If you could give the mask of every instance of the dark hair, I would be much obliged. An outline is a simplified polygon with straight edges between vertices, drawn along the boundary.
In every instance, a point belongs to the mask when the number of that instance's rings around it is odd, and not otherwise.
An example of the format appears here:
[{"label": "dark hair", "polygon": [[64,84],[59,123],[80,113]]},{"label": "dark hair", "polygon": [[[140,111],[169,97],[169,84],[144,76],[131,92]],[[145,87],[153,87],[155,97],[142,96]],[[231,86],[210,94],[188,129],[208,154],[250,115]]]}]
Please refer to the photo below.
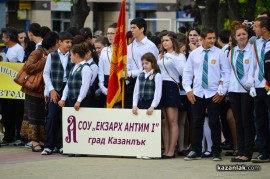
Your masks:
[{"label": "dark hair", "polygon": [[72,44],[73,45],[82,43],[86,41],[85,37],[81,35],[76,35],[73,37]]},{"label": "dark hair", "polygon": [[110,25],[109,24],[108,28],[116,28],[117,27],[117,23],[114,23]]},{"label": "dark hair", "polygon": [[201,31],[200,37],[201,36],[204,40],[206,38],[207,34],[211,33],[215,33],[215,31],[213,29],[209,28],[203,28]]},{"label": "dark hair", "polygon": [[150,36],[149,39],[151,41],[155,44],[158,49],[158,45],[160,45],[161,41],[161,39],[159,37],[155,36]]},{"label": "dark hair", "polygon": [[270,12],[266,11],[262,11],[264,12],[260,12],[259,15],[267,15],[268,18],[270,18]]},{"label": "dark hair", "polygon": [[17,30],[18,34],[22,33],[26,33],[23,29],[19,29]]},{"label": "dark hair", "polygon": [[179,42],[186,44],[187,42],[187,36],[186,35],[182,33],[178,33],[177,36],[178,43]]},{"label": "dark hair", "polygon": [[147,29],[147,25],[146,21],[142,18],[137,18],[133,19],[130,23],[130,25],[135,24],[139,29],[144,28],[144,32],[143,30],[144,35],[146,35]]},{"label": "dark hair", "polygon": [[157,64],[157,61],[153,53],[149,52],[147,53],[146,53],[141,57],[141,61],[145,60],[151,63],[152,67],[152,69],[155,71],[153,72],[158,72],[159,70],[159,68]]},{"label": "dark hair", "polygon": [[80,31],[79,29],[80,35],[84,36],[85,39],[89,39],[88,38],[92,39],[93,35],[92,34],[92,30],[88,27],[83,27],[85,28],[81,28]]},{"label": "dark hair", "polygon": [[46,26],[43,26],[39,29],[41,29],[41,37],[44,38],[45,38],[46,34],[52,31],[51,30],[50,28]]},{"label": "dark hair", "polygon": [[53,32],[48,32],[45,36],[42,42],[42,47],[43,47],[48,50],[52,47],[55,46],[58,41],[59,37],[57,33]]},{"label": "dark hair", "polygon": [[127,31],[126,34],[126,39],[133,38],[132,32],[131,31]]},{"label": "dark hair", "polygon": [[[177,36],[175,32],[169,31],[165,31],[167,32],[163,32],[163,34],[161,38],[165,37],[163,36],[168,36],[171,40],[173,45],[173,49],[178,55],[180,52],[179,44],[177,40]],[[167,50],[165,48],[164,50],[163,44],[161,50],[160,55],[162,59],[164,55]],[[164,41],[162,40],[161,40],[162,42]]]},{"label": "dark hair", "polygon": [[70,27],[66,29],[66,32],[70,32],[68,33],[72,34],[72,36],[78,35],[79,34],[79,30],[75,27]]},{"label": "dark hair", "polygon": [[61,41],[68,40],[72,40],[73,38],[72,34],[66,31],[59,33],[59,40]]},{"label": "dark hair", "polygon": [[229,43],[229,38],[231,34],[231,32],[229,30],[223,29],[220,31],[219,30],[218,37],[220,38],[221,42],[225,44]]},{"label": "dark hair", "polygon": [[270,30],[270,18],[268,17],[259,17],[255,19],[255,21],[259,21],[260,22],[260,26],[261,28],[265,27],[269,32]]},{"label": "dark hair", "polygon": [[73,45],[70,50],[71,50],[72,53],[77,54],[82,58],[84,58],[86,54],[89,50],[89,46],[85,41],[84,43],[78,44]]},{"label": "dark hair", "polygon": [[178,31],[181,33],[185,34],[187,32],[187,28],[184,26],[182,26],[178,28]]},{"label": "dark hair", "polygon": [[29,37],[27,37],[24,39],[25,47],[25,53],[24,62],[27,60],[32,51],[34,51],[36,47],[36,43],[30,40]]},{"label": "dark hair", "polygon": [[89,42],[87,43],[88,45],[88,51],[92,52],[91,53],[91,57],[92,55],[93,61],[97,64],[98,64],[99,58],[98,54],[97,53],[93,44]]},{"label": "dark hair", "polygon": [[41,28],[40,24],[36,23],[31,23],[28,27],[28,31],[32,33],[33,35],[37,37],[41,37],[42,33],[41,35]]},{"label": "dark hair", "polygon": [[100,43],[105,46],[109,46],[110,44],[110,42],[109,42],[107,37],[103,36],[101,36],[97,38],[94,43]]},{"label": "dark hair", "polygon": [[16,28],[14,27],[10,27],[12,26],[8,27],[2,30],[2,33],[6,35],[8,38],[9,36],[9,38],[12,42],[16,42],[19,43],[18,38],[18,33]]}]

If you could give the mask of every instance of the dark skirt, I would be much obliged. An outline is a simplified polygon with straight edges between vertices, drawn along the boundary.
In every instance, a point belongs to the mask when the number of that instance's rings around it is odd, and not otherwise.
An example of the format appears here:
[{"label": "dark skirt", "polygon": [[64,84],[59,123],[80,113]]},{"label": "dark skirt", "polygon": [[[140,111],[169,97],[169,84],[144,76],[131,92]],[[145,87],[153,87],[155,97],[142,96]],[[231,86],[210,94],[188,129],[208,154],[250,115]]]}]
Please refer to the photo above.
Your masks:
[{"label": "dark skirt", "polygon": [[24,119],[22,123],[21,132],[20,130],[21,137],[22,137],[31,141],[44,141],[46,137],[45,128],[44,126],[45,122],[45,117],[46,113],[45,108],[45,102],[44,98],[40,98],[32,96],[26,94],[25,97],[24,115]]},{"label": "dark skirt", "polygon": [[177,84],[171,81],[163,81],[162,84],[162,92],[161,103],[161,107],[165,108],[168,107],[174,107],[179,108],[181,105],[179,89]]}]

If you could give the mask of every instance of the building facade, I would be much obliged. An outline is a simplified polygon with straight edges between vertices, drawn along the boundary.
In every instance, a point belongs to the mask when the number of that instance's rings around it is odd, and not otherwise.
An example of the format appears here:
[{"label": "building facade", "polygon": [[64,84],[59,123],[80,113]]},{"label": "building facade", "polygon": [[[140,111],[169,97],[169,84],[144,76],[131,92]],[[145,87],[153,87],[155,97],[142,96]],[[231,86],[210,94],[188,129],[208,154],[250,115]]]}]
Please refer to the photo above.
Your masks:
[{"label": "building facade", "polygon": [[[70,26],[70,17],[71,5],[70,0],[61,0],[61,2],[55,3],[54,1],[38,0],[20,0],[16,1],[6,0],[0,0],[0,27],[2,28],[6,26],[13,26],[19,29],[23,29],[27,30],[28,24],[35,22],[40,24],[43,26],[47,26],[53,30],[59,32],[64,30]],[[135,16],[145,18],[147,19],[148,26],[149,31],[154,32],[164,30],[164,29],[176,31],[180,21],[192,21],[192,18],[179,17],[178,14],[179,7],[190,4],[193,1],[185,0],[168,0],[165,2],[162,0],[127,0],[127,6],[126,4],[127,14],[126,19],[128,29],[131,15],[130,6],[130,1],[135,2]],[[117,19],[121,3],[121,0],[87,0],[88,4],[91,9],[85,23],[85,27],[90,27],[94,31],[98,30],[105,31],[110,24],[117,21]]]}]

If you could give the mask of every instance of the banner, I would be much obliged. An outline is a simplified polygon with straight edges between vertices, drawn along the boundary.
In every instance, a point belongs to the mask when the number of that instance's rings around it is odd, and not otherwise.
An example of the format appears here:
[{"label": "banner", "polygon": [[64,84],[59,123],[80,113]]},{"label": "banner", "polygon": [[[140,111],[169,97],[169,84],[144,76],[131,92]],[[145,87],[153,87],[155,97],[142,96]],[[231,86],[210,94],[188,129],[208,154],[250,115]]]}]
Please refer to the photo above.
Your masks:
[{"label": "banner", "polygon": [[78,112],[72,107],[63,107],[63,151],[67,154],[86,154],[101,155],[124,156],[131,156],[135,157],[140,156],[144,156],[157,158],[161,158],[161,110],[155,110],[152,115],[146,115],[146,110],[139,110],[137,116],[133,114],[131,109],[90,108],[81,108]]},{"label": "banner", "polygon": [[16,84],[13,80],[16,76],[18,72],[22,67],[25,64],[21,63],[4,62],[0,62],[0,98],[20,99],[24,99],[25,96],[23,92],[20,91],[21,87],[21,86]]}]

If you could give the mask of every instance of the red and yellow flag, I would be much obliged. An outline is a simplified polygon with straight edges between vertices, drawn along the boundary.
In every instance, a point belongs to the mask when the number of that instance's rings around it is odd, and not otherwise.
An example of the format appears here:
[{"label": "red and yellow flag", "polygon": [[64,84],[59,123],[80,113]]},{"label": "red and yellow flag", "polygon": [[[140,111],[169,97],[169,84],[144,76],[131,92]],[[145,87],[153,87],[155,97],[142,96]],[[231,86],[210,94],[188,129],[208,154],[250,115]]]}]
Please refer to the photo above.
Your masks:
[{"label": "red and yellow flag", "polygon": [[107,102],[107,108],[111,108],[115,105],[114,104],[122,100],[123,102],[124,98],[124,82],[122,79],[124,73],[126,76],[127,49],[125,31],[125,10],[126,12],[125,5],[126,4],[125,0],[122,0],[122,3],[118,19],[116,30],[116,32],[113,45],[112,56],[110,68],[110,73],[108,85]]}]

